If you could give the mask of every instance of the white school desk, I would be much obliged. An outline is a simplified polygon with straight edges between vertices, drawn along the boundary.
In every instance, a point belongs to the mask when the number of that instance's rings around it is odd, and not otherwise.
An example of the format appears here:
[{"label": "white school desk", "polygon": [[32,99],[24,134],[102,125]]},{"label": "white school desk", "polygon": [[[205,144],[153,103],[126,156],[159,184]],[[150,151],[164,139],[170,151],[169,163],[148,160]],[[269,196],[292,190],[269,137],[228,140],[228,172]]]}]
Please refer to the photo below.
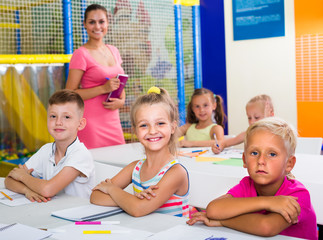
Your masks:
[{"label": "white school desk", "polygon": [[[244,176],[248,175],[247,170],[241,167],[234,166],[216,165],[209,162],[196,162],[194,158],[180,157],[180,162],[188,169],[190,176],[190,204],[198,207],[205,208],[210,201],[224,194],[233,186],[239,183],[239,182]],[[323,225],[323,173],[323,155],[296,154],[296,164],[292,172],[298,180],[304,184],[311,194],[311,200],[317,216],[317,223]],[[140,143],[132,143],[123,145],[93,149],[90,150],[95,161],[115,166],[123,167],[133,161],[144,158],[144,153],[143,148]],[[184,148],[185,151],[193,150],[193,148]],[[201,148],[195,148],[196,149],[203,149]],[[120,156],[118,153],[121,151]]]},{"label": "white school desk", "polygon": [[[88,199],[70,196],[62,194],[46,203],[34,203],[15,207],[11,207],[1,204],[0,205],[0,223],[6,224],[19,223],[38,228],[50,228],[52,229],[72,223],[66,220],[50,216],[53,211],[85,205],[90,203]],[[153,213],[143,217],[133,217],[125,213],[121,213],[112,216],[100,219],[101,220],[111,221],[116,220],[120,221],[120,226],[156,233],[166,230],[177,225],[186,225],[186,218],[182,218],[163,214]],[[263,239],[263,238],[243,233],[230,229],[222,227],[218,228],[210,228],[200,224],[191,227],[202,228],[214,231],[214,234],[218,233],[223,235],[226,233],[237,234],[238,239]],[[279,235],[269,239],[297,239],[295,238],[287,237]],[[4,188],[4,178],[0,178],[0,188]],[[102,239],[98,237],[97,239]],[[104,239],[109,239],[105,237]]]}]

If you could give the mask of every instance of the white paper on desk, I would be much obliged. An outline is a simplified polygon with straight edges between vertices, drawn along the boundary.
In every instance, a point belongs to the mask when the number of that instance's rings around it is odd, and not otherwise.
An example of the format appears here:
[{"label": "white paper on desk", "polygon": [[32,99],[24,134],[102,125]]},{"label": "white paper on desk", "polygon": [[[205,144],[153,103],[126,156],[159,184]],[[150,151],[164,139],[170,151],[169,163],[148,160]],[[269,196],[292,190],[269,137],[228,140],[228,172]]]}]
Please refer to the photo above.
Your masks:
[{"label": "white paper on desk", "polygon": [[123,212],[123,210],[122,209],[118,207],[114,207],[100,206],[92,204],[87,204],[89,205],[85,205],[78,207],[65,209],[53,212],[52,211],[52,216],[72,221],[84,221],[93,220],[113,215],[119,213]]},{"label": "white paper on desk", "polygon": [[[53,233],[52,239],[63,240],[69,240],[73,239],[82,240],[97,240],[102,239],[107,240],[105,239],[114,240],[123,240],[127,239],[136,240],[140,240],[145,239],[153,234],[153,233],[145,231],[138,230],[124,227],[115,225],[82,225],[68,224],[55,229],[64,230],[66,231],[62,233]],[[83,234],[83,230],[111,230],[112,232],[111,234]],[[114,230],[118,230],[127,231],[124,233],[113,233],[113,229]],[[122,221],[121,224],[122,226]]]},{"label": "white paper on desk", "polygon": [[47,238],[52,235],[52,233],[35,228],[25,225],[17,223],[3,230],[0,230],[0,239],[7,240],[15,240],[19,239],[28,240],[38,240]]},{"label": "white paper on desk", "polygon": [[215,154],[211,151],[209,151],[206,153],[199,156],[203,157],[207,157],[222,158],[226,159],[235,158],[240,158],[242,159],[243,150],[241,149],[224,149],[221,153],[217,154]]},{"label": "white paper on desk", "polygon": [[237,233],[231,233],[222,231],[216,228],[209,228],[213,230],[211,230],[200,227],[196,225],[192,226],[184,225],[178,225],[171,228],[160,232],[151,236],[146,240],[163,240],[167,239],[178,240],[203,240],[224,239],[228,239],[226,240],[235,239],[243,240],[246,239],[262,239],[258,237],[247,234]]},{"label": "white paper on desk", "polygon": [[0,193],[0,203],[10,206],[18,206],[33,203],[25,197],[25,195],[17,193],[14,192],[7,189],[0,189],[0,190],[9,196],[13,199],[12,201],[7,198]]}]

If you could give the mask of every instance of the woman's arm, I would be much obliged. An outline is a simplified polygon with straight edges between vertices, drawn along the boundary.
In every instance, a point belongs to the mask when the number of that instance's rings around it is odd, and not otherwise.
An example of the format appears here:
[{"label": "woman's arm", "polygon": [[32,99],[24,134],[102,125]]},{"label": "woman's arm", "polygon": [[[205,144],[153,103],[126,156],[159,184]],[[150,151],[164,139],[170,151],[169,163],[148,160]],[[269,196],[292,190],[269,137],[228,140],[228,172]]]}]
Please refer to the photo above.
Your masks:
[{"label": "woman's arm", "polygon": [[[147,199],[140,199],[135,196],[124,191],[118,186],[111,181],[106,181],[106,183],[102,185],[100,190],[105,192],[110,195],[111,199],[126,212],[131,215],[137,217],[146,215],[154,211],[164,204],[175,193],[181,193],[188,190],[188,181],[187,174],[185,169],[179,165],[175,165],[165,174],[158,184],[158,189],[155,189],[156,197],[149,200]],[[178,195],[184,195],[183,193]]]},{"label": "woman's arm", "polygon": [[120,98],[110,98],[110,101],[108,102],[103,102],[104,109],[105,108],[112,110],[118,109],[122,107],[123,107],[123,106],[125,102],[125,91],[124,88],[121,94]]},{"label": "woman's arm", "polygon": [[86,100],[104,94],[106,94],[119,88],[120,80],[116,78],[112,78],[105,83],[105,84],[91,88],[84,89],[80,88],[80,84],[84,71],[79,69],[70,69],[69,71],[68,78],[66,84],[66,89],[68,89],[76,91],[81,96],[83,100]]}]

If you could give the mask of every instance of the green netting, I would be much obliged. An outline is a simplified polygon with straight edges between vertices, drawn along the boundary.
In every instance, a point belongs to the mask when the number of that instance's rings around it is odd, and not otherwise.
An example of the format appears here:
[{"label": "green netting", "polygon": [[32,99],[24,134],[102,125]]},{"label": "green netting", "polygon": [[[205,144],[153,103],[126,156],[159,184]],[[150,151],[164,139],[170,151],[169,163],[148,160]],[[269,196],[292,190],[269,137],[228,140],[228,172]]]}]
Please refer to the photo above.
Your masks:
[{"label": "green netting", "polygon": [[[120,51],[125,72],[130,76],[126,89],[126,103],[120,112],[121,121],[125,134],[130,132],[129,110],[132,103],[138,96],[144,93],[153,85],[163,87],[168,90],[173,99],[177,102],[177,86],[175,34],[173,1],[169,0],[97,0],[95,1],[86,1],[86,5],[97,3],[106,7],[109,14],[109,29],[105,42],[116,46]],[[62,0],[0,0],[0,54],[17,54],[19,34],[20,34],[21,54],[64,54],[64,42]],[[184,56],[185,80],[185,99],[186,105],[194,89],[194,77],[192,31],[192,18],[191,7],[182,7]],[[82,19],[83,14],[81,1],[72,0],[73,40],[75,50],[85,42],[82,36]],[[63,87],[65,80],[62,75],[61,82]],[[16,25],[18,14],[20,23]],[[40,91],[35,91],[38,96]],[[0,125],[0,130],[4,127]]]}]

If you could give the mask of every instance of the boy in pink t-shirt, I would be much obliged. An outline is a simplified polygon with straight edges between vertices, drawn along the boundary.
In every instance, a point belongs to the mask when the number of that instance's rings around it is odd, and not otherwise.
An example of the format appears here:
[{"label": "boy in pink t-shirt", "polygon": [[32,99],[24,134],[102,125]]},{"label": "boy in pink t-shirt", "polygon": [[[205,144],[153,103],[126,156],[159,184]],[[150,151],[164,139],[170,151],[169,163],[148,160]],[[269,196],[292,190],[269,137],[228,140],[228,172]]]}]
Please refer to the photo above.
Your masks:
[{"label": "boy in pink t-shirt", "polygon": [[249,176],[243,178],[240,183],[229,190],[227,194],[216,199],[209,203],[205,213],[195,213],[187,223],[192,225],[200,220],[209,226],[223,226],[244,232],[261,236],[274,236],[278,234],[294,237],[317,240],[317,233],[316,216],[310,200],[310,195],[306,188],[298,181],[294,179],[291,173],[296,161],[295,155],[296,141],[296,132],[284,121],[278,118],[270,117],[259,121],[251,125],[246,132],[245,147],[243,157],[244,167],[248,169]]}]

